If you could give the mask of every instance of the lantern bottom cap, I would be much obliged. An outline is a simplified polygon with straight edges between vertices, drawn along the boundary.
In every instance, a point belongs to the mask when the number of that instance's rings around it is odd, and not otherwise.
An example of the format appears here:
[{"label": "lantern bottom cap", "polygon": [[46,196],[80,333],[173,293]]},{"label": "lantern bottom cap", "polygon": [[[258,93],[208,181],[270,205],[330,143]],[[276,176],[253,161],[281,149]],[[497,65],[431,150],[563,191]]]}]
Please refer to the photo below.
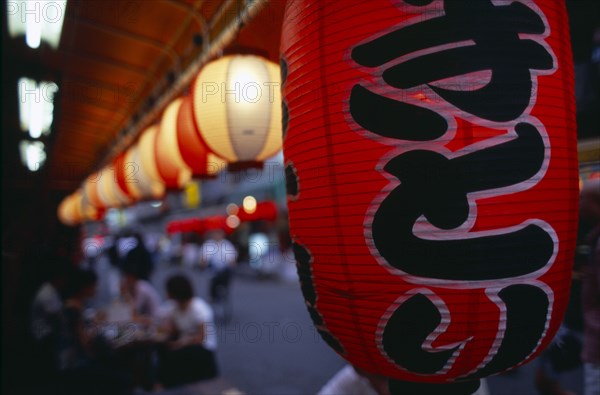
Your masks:
[{"label": "lantern bottom cap", "polygon": [[255,161],[241,161],[237,162],[234,162],[228,163],[227,168],[230,172],[232,172],[244,170],[252,168],[261,169],[263,168],[263,162]]}]

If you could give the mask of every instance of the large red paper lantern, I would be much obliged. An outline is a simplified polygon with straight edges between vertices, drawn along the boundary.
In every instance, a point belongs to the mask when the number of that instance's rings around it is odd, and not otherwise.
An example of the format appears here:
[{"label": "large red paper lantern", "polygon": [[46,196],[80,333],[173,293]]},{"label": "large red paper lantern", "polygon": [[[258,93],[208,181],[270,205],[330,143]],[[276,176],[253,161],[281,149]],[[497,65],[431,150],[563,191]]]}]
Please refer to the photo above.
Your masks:
[{"label": "large red paper lantern", "polygon": [[563,317],[568,296],[577,219],[577,168],[572,66],[566,8],[562,1],[491,1],[414,0],[342,1],[292,0],[287,6],[282,39],[283,125],[290,225],[302,288],[311,316],[324,339],[349,362],[365,370],[402,381],[446,383],[470,380],[507,370],[533,358],[551,341]]}]

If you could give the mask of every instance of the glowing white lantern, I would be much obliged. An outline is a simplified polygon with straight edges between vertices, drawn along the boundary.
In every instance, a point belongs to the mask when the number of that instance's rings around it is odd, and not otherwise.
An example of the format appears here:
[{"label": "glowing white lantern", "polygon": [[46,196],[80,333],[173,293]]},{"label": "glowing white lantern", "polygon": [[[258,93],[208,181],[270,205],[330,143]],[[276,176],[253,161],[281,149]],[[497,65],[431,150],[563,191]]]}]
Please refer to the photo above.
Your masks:
[{"label": "glowing white lantern", "polygon": [[178,189],[183,187],[191,178],[192,174],[191,170],[184,161],[179,148],[177,133],[177,128],[178,116],[183,100],[182,98],[178,98],[168,105],[163,114],[156,137],[156,165],[159,173],[167,188]]},{"label": "glowing white lantern", "polygon": [[252,55],[229,55],[221,58],[206,65],[199,73],[192,87],[192,99],[194,119],[199,132],[211,151],[228,161],[230,169],[257,166],[281,149],[282,142],[280,76],[279,66],[263,58]]}]

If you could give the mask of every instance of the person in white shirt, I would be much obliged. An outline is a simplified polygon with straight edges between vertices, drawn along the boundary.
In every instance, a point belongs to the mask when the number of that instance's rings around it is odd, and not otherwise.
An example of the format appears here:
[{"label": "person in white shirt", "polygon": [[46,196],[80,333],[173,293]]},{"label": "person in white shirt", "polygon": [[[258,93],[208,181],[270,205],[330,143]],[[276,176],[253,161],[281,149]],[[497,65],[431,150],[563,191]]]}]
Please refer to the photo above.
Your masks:
[{"label": "person in white shirt", "polygon": [[184,267],[195,268],[197,267],[199,260],[199,248],[197,244],[192,241],[188,241],[183,245],[182,250],[182,262]]},{"label": "person in white shirt", "polygon": [[214,272],[210,282],[210,296],[213,302],[218,300],[221,291],[226,295],[228,291],[232,273],[232,269],[234,268],[237,261],[238,254],[236,249],[232,243],[225,238],[224,230],[216,230],[210,233],[210,238],[202,246],[200,250],[200,263],[201,267],[208,267]]},{"label": "person in white shirt", "polygon": [[166,282],[167,294],[170,299],[163,314],[163,327],[167,331],[170,340],[160,356],[159,376],[163,385],[168,388],[206,379],[210,379],[218,376],[218,370],[214,353],[217,346],[217,342],[211,307],[199,297],[195,297],[191,282],[183,275],[175,275]]}]

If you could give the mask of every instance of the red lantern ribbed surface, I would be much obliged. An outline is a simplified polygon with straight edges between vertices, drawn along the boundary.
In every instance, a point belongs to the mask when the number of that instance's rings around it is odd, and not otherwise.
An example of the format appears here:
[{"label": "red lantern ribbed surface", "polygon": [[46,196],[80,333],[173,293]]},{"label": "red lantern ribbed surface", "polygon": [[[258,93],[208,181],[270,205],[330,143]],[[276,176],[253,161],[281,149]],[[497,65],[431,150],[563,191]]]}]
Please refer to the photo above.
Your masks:
[{"label": "red lantern ribbed surface", "polygon": [[212,177],[213,175],[209,173],[209,166],[217,166],[209,163],[209,150],[196,128],[193,117],[192,101],[191,97],[184,97],[179,111],[177,121],[177,135],[179,147],[182,158],[192,171],[195,177],[203,178]]},{"label": "red lantern ribbed surface", "polygon": [[290,223],[302,289],[312,319],[324,339],[348,361],[365,370],[401,380],[439,382],[473,379],[508,370],[534,357],[549,343],[563,318],[568,297],[577,220],[578,189],[572,61],[565,4],[559,1],[482,1],[406,0],[341,1],[291,0],[287,6],[282,39],[283,126]]},{"label": "red lantern ribbed surface", "polygon": [[133,198],[129,188],[129,183],[136,182],[135,173],[135,164],[125,162],[125,153],[120,153],[115,159],[113,163],[114,172],[116,181],[120,191],[124,194],[129,198]]}]

